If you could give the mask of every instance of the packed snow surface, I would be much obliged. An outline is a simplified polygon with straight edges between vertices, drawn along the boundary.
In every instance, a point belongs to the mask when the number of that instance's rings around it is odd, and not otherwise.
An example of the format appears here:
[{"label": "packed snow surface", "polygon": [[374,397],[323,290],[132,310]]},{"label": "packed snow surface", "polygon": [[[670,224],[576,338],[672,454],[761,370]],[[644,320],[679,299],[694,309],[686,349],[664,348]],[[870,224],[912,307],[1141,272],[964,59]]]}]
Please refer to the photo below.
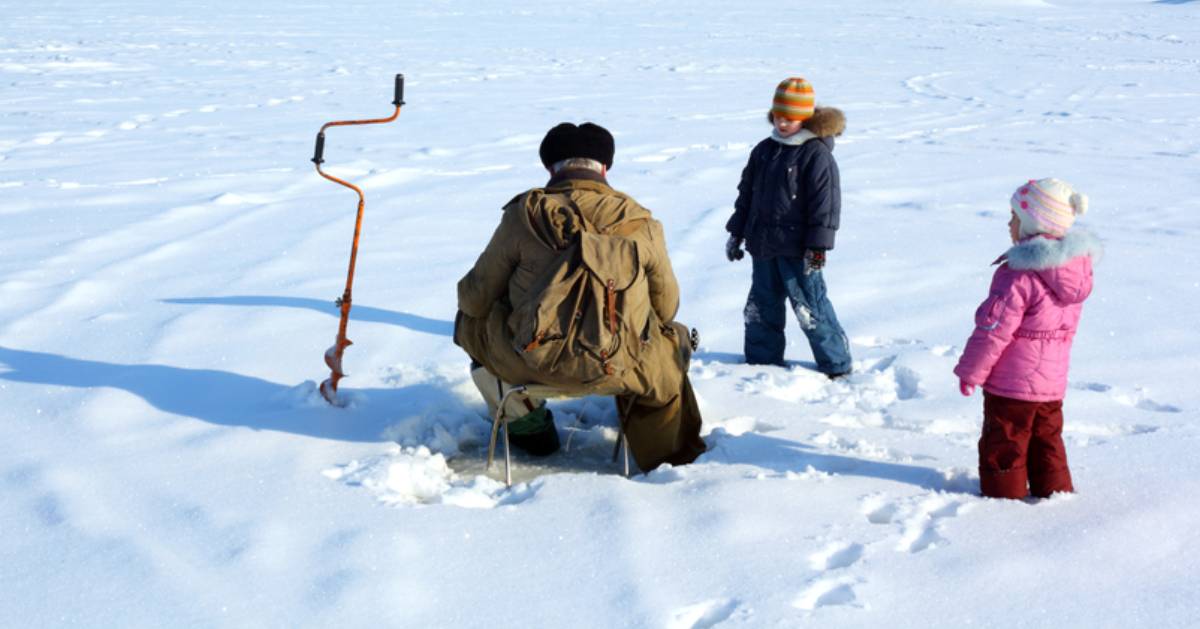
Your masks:
[{"label": "packed snow surface", "polygon": [[[6,6],[0,41],[0,626],[22,627],[1195,627],[1199,617],[1200,335],[1200,3],[1183,0],[871,0],[850,3],[696,2],[165,2],[44,0]],[[489,429],[463,353],[451,342],[456,283],[485,245],[509,197],[545,182],[536,147],[552,124],[590,119],[617,136],[611,180],[662,220],[682,290],[681,320],[702,332],[692,369],[710,450],[694,464],[624,479],[609,457],[616,434],[612,402],[594,397],[551,402],[566,449],[543,461],[517,456],[511,489],[483,463]],[[1007,236],[1008,196],[1025,179],[1064,178],[1092,197],[1084,224],[1106,244],[1074,350],[1064,432],[1078,493],[1034,502],[979,498],[976,465],[981,399],[960,397],[952,370]],[[849,124],[836,149],[844,192],[841,228],[825,276],[853,347],[854,375],[832,382],[817,373],[795,320],[789,322],[788,368],[749,366],[741,359],[742,313],[751,267],[723,259],[724,228],[749,149],[769,132],[764,117],[776,82],[793,74],[809,78],[821,103],[842,108]],[[335,332],[354,223],[355,194],[318,176],[310,162],[316,130],[326,121],[390,116],[393,74],[406,74],[406,104],[395,123],[328,130],[325,169],[362,187],[366,202],[340,408],[328,407],[316,391]]]}]

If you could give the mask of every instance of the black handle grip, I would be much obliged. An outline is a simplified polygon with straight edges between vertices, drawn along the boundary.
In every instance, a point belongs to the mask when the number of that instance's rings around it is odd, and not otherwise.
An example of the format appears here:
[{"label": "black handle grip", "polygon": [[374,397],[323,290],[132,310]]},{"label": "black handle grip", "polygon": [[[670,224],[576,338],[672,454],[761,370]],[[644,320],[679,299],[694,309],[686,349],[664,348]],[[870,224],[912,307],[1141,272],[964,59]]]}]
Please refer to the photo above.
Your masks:
[{"label": "black handle grip", "polygon": [[314,152],[314,156],[311,161],[318,165],[318,166],[324,162],[323,155],[325,140],[324,132],[322,131],[317,134]]},{"label": "black handle grip", "polygon": [[404,74],[397,74],[395,77],[395,84],[394,99],[392,104],[398,107],[405,104],[403,99],[404,85]]}]

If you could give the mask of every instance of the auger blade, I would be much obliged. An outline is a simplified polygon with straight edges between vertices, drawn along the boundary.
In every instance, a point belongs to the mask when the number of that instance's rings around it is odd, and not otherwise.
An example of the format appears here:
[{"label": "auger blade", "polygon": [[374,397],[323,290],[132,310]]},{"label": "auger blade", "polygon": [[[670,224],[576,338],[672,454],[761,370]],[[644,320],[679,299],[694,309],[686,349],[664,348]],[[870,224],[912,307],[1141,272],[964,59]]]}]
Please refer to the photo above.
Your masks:
[{"label": "auger blade", "polygon": [[327,402],[335,406],[343,406],[337,396],[337,390],[338,382],[346,375],[342,369],[342,360],[344,349],[353,343],[348,339],[341,339],[325,351],[324,358],[325,362],[331,371],[331,376],[320,384],[320,392]]},{"label": "auger blade", "polygon": [[320,392],[326,401],[331,405],[340,407],[344,404],[337,398],[336,387],[333,377],[322,382],[319,388]]},{"label": "auger blade", "polygon": [[338,378],[343,377],[345,374],[342,368],[342,358],[345,348],[354,343],[348,339],[344,339],[329,347],[324,354],[324,360],[327,365]]}]

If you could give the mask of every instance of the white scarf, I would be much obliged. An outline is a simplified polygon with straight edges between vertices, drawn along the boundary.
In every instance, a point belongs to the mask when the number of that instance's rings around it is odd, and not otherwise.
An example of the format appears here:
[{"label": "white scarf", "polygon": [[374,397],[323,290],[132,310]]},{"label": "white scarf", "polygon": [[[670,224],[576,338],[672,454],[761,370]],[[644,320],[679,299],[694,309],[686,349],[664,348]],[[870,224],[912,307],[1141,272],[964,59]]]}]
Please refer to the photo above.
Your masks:
[{"label": "white scarf", "polygon": [[780,135],[777,129],[772,129],[771,138],[782,144],[794,146],[798,146],[818,137],[816,134],[807,129],[802,129],[791,136],[785,137]]}]

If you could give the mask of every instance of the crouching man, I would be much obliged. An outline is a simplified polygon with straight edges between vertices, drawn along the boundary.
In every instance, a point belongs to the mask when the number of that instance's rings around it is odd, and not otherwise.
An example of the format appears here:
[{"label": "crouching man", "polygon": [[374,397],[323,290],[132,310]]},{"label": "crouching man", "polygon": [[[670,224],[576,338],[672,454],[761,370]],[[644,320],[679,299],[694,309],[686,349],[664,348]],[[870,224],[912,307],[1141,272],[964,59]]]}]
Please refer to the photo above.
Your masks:
[{"label": "crouching man", "polygon": [[[599,125],[562,123],[549,130],[538,152],[551,177],[546,186],[520,193],[504,206],[500,223],[472,269],[459,281],[455,341],[472,358],[472,375],[492,414],[507,389],[520,384],[545,384],[575,395],[613,395],[634,460],[646,472],[664,463],[679,465],[691,462],[706,449],[700,436],[701,417],[687,374],[693,346],[686,327],[674,321],[680,293],[668,256],[661,224],[633,199],[609,186],[606,177],[615,153],[613,135]],[[512,444],[534,455],[547,455],[559,449],[558,433],[545,401],[514,393],[505,409]]]}]

